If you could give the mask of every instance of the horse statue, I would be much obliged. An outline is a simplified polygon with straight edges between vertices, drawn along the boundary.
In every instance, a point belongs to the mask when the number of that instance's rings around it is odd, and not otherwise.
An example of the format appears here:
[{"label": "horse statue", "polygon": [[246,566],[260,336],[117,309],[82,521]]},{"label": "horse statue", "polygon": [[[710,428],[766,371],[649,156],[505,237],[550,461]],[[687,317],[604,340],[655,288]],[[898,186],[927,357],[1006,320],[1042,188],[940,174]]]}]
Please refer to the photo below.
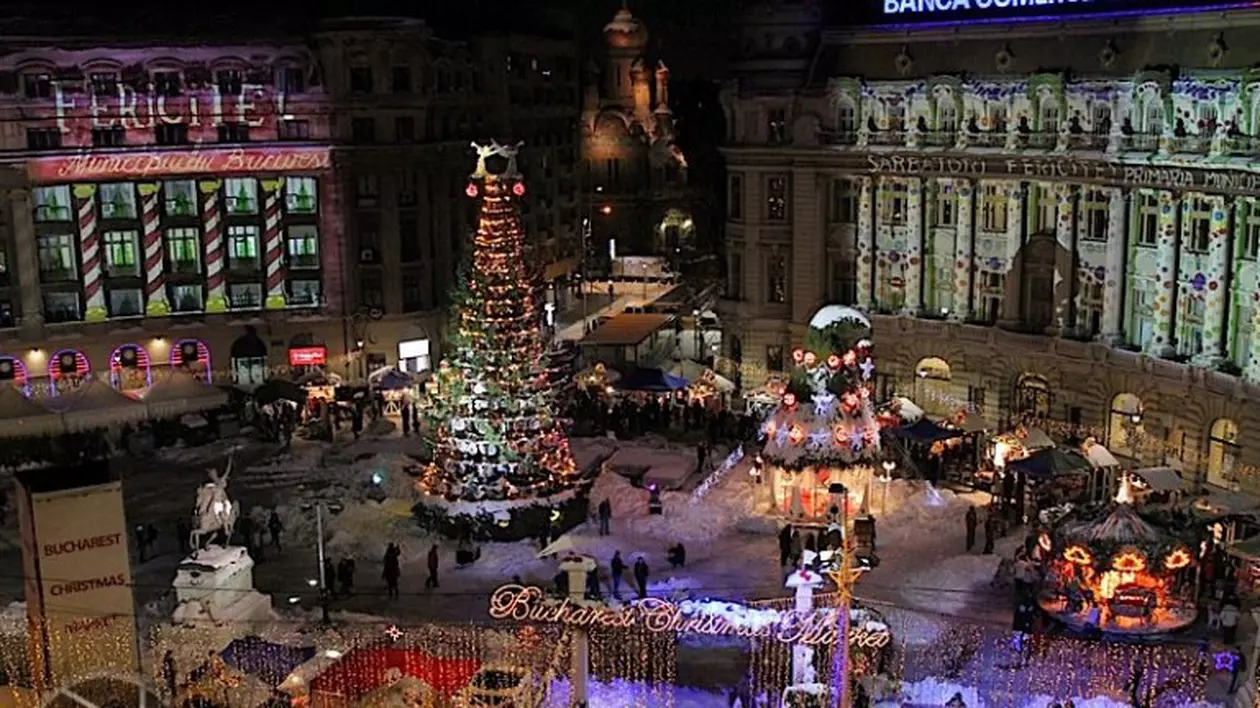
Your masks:
[{"label": "horse statue", "polygon": [[210,480],[203,484],[198,491],[190,535],[190,546],[195,554],[202,549],[203,539],[213,539],[220,531],[225,536],[224,544],[230,544],[240,509],[239,503],[231,500],[227,494],[227,486],[235,458],[230,458],[224,473],[220,476],[214,468],[207,469]]},{"label": "horse statue", "polygon": [[[517,155],[524,142],[519,142],[514,145],[502,145],[493,139],[489,145],[483,145],[473,141],[470,146],[477,152],[477,162],[475,171],[470,175],[470,179],[478,180],[497,179],[502,180],[519,179],[520,175],[517,169]],[[486,164],[487,158],[497,156],[507,159],[507,165],[501,173],[496,174],[489,171]]]}]

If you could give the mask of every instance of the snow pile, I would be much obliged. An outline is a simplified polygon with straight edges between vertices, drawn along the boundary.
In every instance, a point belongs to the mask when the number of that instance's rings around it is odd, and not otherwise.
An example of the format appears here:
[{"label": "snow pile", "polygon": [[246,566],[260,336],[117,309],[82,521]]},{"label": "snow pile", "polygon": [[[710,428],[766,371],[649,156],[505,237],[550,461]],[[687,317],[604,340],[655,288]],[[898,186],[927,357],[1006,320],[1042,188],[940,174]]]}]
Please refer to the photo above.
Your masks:
[{"label": "snow pile", "polygon": [[181,441],[172,446],[155,450],[155,456],[159,461],[177,465],[199,464],[235,453],[239,453],[249,447],[251,441],[246,438],[240,438],[233,437],[213,441],[203,445],[188,447]]},{"label": "snow pile", "polygon": [[652,516],[648,512],[649,491],[635,487],[626,479],[612,472],[606,472],[597,479],[591,494],[593,505],[606,498],[611,502],[614,524],[632,534],[669,543],[681,542],[688,546],[710,544],[722,536],[735,534],[735,524],[753,513],[752,496],[745,485],[731,482],[715,486],[701,504],[690,504],[690,495],[677,492],[661,491],[664,514]]},{"label": "snow pile", "polygon": [[415,481],[421,470],[421,463],[406,454],[392,453],[379,453],[353,462],[349,468],[338,472],[339,478],[361,489],[376,486],[385,497],[414,503],[421,497],[415,486]]},{"label": "snow pile", "polygon": [[981,702],[977,689],[953,683],[938,680],[934,678],[928,678],[921,681],[903,683],[901,701],[905,703],[928,706],[943,706],[957,694],[961,694],[964,703],[970,708],[980,708],[985,705]]},{"label": "snow pile", "polygon": [[727,456],[723,461],[693,492],[690,500],[693,505],[703,499],[713,487],[725,477],[728,472],[742,461],[745,453],[741,444]]},{"label": "snow pile", "polygon": [[415,562],[425,557],[432,542],[429,538],[423,535],[404,505],[398,506],[367,501],[362,503],[348,505],[341,513],[326,520],[326,533],[329,537],[326,547],[330,555],[337,557],[349,556],[357,559],[382,557],[387,544],[392,541],[400,547],[405,562]]}]

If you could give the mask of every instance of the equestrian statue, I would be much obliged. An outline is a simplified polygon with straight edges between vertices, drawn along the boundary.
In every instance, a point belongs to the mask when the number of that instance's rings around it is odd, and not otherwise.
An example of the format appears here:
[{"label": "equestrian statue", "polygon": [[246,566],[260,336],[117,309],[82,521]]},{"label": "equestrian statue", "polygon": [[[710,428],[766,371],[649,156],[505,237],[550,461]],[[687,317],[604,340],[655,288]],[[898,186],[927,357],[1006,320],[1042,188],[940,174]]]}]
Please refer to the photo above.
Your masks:
[{"label": "equestrian statue", "polygon": [[221,477],[213,467],[208,469],[209,481],[199,487],[192,522],[192,530],[190,534],[190,546],[195,556],[203,547],[203,540],[209,546],[219,533],[223,534],[225,546],[230,544],[240,508],[239,503],[231,500],[227,494],[227,487],[235,458],[230,458],[226,468]]}]

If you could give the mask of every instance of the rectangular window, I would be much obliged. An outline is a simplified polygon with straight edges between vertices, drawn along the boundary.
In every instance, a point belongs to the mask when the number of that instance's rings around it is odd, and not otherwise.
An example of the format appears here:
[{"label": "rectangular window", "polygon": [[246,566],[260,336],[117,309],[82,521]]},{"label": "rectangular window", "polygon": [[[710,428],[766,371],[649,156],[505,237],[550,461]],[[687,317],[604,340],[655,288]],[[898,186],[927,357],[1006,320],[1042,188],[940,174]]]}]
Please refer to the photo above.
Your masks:
[{"label": "rectangular window", "polygon": [[415,262],[423,259],[423,252],[420,239],[418,219],[412,215],[400,215],[399,226],[400,260],[404,262]]},{"label": "rectangular window", "polygon": [[179,71],[169,70],[153,72],[151,79],[153,86],[154,95],[169,97],[178,96],[182,90],[182,78]]},{"label": "rectangular window", "polygon": [[395,119],[395,134],[397,143],[408,144],[414,142],[415,138],[415,119],[411,116],[397,116]]},{"label": "rectangular window", "polygon": [[249,225],[233,225],[228,227],[228,270],[256,270],[259,266],[259,230],[257,226]]},{"label": "rectangular window", "polygon": [[729,179],[728,206],[728,218],[738,221],[744,219],[744,210],[743,177],[739,174],[732,174]]},{"label": "rectangular window", "polygon": [[300,94],[305,92],[306,88],[306,70],[302,67],[283,67],[277,74],[277,90],[282,93],[287,94]]},{"label": "rectangular window", "polygon": [[828,208],[828,222],[836,224],[846,224],[857,223],[859,189],[853,180],[842,178],[831,179],[830,188],[830,196]]},{"label": "rectangular window", "polygon": [[200,266],[201,254],[200,231],[197,227],[169,228],[165,233],[165,241],[169,266],[172,273],[181,274],[197,274],[201,272]]},{"label": "rectangular window", "polygon": [[424,310],[424,293],[423,280],[420,275],[410,274],[404,274],[402,278],[402,307],[405,312],[414,312]]},{"label": "rectangular window", "polygon": [[766,220],[774,222],[782,222],[787,220],[788,177],[784,176],[768,176],[766,180]]},{"label": "rectangular window", "polygon": [[371,93],[373,90],[373,79],[371,67],[365,66],[358,66],[350,68],[350,90],[354,93]]},{"label": "rectangular window", "polygon": [[168,299],[173,312],[200,312],[204,309],[203,289],[201,284],[171,284],[169,288]]},{"label": "rectangular window", "polygon": [[1131,312],[1130,343],[1140,348],[1145,348],[1153,336],[1154,317],[1156,296],[1154,290],[1154,283],[1146,280],[1136,280],[1133,286]]},{"label": "rectangular window", "polygon": [[1181,315],[1178,319],[1178,330],[1177,345],[1178,353],[1187,356],[1195,356],[1203,351],[1203,338],[1206,307],[1206,299],[1200,295],[1183,289],[1181,299]]},{"label": "rectangular window", "polygon": [[904,182],[893,181],[882,184],[880,190],[880,220],[882,224],[896,226],[905,225],[907,218],[907,186]]},{"label": "rectangular window", "polygon": [[55,185],[57,186],[35,187],[32,191],[32,198],[34,205],[34,221],[39,222],[63,222],[72,220],[70,185]]},{"label": "rectangular window", "polygon": [[43,292],[45,322],[50,323],[67,322],[83,320],[80,305],[80,296],[78,292]]},{"label": "rectangular window", "polygon": [[742,300],[743,296],[742,289],[744,277],[744,266],[742,253],[737,252],[729,253],[728,262],[728,267],[725,297],[732,300]]},{"label": "rectangular window", "polygon": [[178,145],[189,143],[187,125],[182,123],[176,124],[159,123],[155,128],[155,142],[159,145]]},{"label": "rectangular window", "polygon": [[62,143],[62,135],[59,129],[53,128],[26,129],[27,143],[28,149],[35,150],[56,149],[61,147]]},{"label": "rectangular window", "polygon": [[378,203],[379,195],[379,185],[377,176],[374,174],[361,174],[356,177],[355,184],[355,197],[357,206],[363,207],[370,206],[374,206]]},{"label": "rectangular window", "polygon": [[352,119],[351,125],[352,133],[351,138],[353,142],[363,144],[369,144],[375,142],[375,122],[373,118],[369,117],[357,117]]},{"label": "rectangular window", "polygon": [[786,256],[781,254],[771,254],[766,260],[767,278],[767,302],[773,304],[781,304],[786,303],[788,298],[787,287],[787,263]]},{"label": "rectangular window", "polygon": [[310,123],[308,120],[286,119],[278,121],[278,138],[282,140],[306,140],[310,138]]},{"label": "rectangular window", "polygon": [[230,309],[259,309],[262,305],[263,300],[262,296],[263,290],[261,283],[232,283],[227,286],[227,290]]},{"label": "rectangular window", "polygon": [[249,127],[246,123],[230,122],[218,126],[217,130],[218,142],[223,143],[237,143],[249,141]]},{"label": "rectangular window", "polygon": [[1004,188],[1000,185],[985,184],[981,192],[981,231],[993,233],[1005,233],[1007,229],[1008,213],[1008,200]]},{"label": "rectangular window", "polygon": [[1106,191],[1097,189],[1089,189],[1084,192],[1081,201],[1083,232],[1081,236],[1083,240],[1105,242],[1108,238],[1110,203],[1110,196]]},{"label": "rectangular window", "polygon": [[138,249],[139,231],[106,231],[103,237],[103,243],[105,254],[105,273],[107,277],[137,277],[140,273],[140,267]]},{"label": "rectangular window", "polygon": [[92,145],[95,147],[119,147],[126,145],[126,132],[124,128],[120,126],[109,126],[111,127],[92,128]]},{"label": "rectangular window", "polygon": [[107,303],[110,317],[136,317],[144,314],[143,297],[143,292],[141,288],[107,288]]},{"label": "rectangular window", "polygon": [[786,142],[787,138],[787,124],[786,111],[783,109],[771,109],[767,115],[767,130],[768,142],[772,144],[782,144]]},{"label": "rectangular window", "polygon": [[36,73],[31,73],[23,75],[23,81],[24,93],[27,98],[50,98],[52,95],[52,80],[50,74]]},{"label": "rectangular window", "polygon": [[384,303],[382,277],[380,272],[366,269],[360,272],[360,305],[371,308],[384,309]]},{"label": "rectangular window", "polygon": [[304,270],[320,268],[318,231],[316,226],[311,225],[289,226],[287,232],[286,255],[288,268]]},{"label": "rectangular window", "polygon": [[257,214],[259,210],[257,191],[257,181],[253,178],[229,178],[224,180],[223,194],[226,211],[229,215],[248,215]]},{"label": "rectangular window", "polygon": [[315,278],[305,280],[290,280],[287,284],[287,304],[291,306],[318,306],[322,298],[321,282]]},{"label": "rectangular window", "polygon": [[225,96],[238,96],[242,93],[243,81],[243,72],[237,69],[223,69],[215,72],[215,81],[221,94]]},{"label": "rectangular window", "polygon": [[932,225],[939,227],[955,227],[957,220],[957,200],[950,184],[942,184],[935,195],[935,208],[932,213]]},{"label": "rectangular window", "polygon": [[317,183],[314,177],[288,177],[285,181],[285,208],[287,213],[294,214],[314,214],[317,210]]},{"label": "rectangular window", "polygon": [[1255,260],[1260,249],[1260,205],[1252,203],[1246,212],[1244,239],[1242,257]]},{"label": "rectangular window", "polygon": [[41,281],[46,282],[57,282],[74,281],[78,279],[77,266],[75,256],[75,238],[70,235],[45,235],[38,238],[38,256]]},{"label": "rectangular window", "polygon": [[195,180],[170,180],[163,183],[163,200],[165,215],[173,217],[195,217],[198,213],[198,194]]},{"label": "rectangular window", "polygon": [[106,219],[135,219],[137,216],[135,188],[133,183],[126,182],[122,183],[106,183],[99,185],[99,194],[101,218]]},{"label": "rectangular window", "polygon": [[416,176],[414,172],[407,170],[397,173],[397,202],[399,207],[410,207],[416,204],[417,199]]},{"label": "rectangular window", "polygon": [[1192,200],[1189,218],[1189,232],[1186,247],[1188,251],[1196,253],[1207,253],[1211,238],[1211,224],[1212,202],[1204,198],[1196,198]]},{"label": "rectangular window", "polygon": [[116,94],[119,81],[119,77],[117,73],[111,72],[95,72],[89,74],[89,81],[92,95],[99,97],[108,97]]},{"label": "rectangular window", "polygon": [[391,71],[391,90],[395,93],[409,93],[412,89],[412,78],[410,68],[405,66],[394,66]]},{"label": "rectangular window", "polygon": [[828,257],[829,265],[829,295],[833,302],[851,305],[856,303],[857,284],[856,279],[857,269],[853,260],[844,258],[840,253]]}]

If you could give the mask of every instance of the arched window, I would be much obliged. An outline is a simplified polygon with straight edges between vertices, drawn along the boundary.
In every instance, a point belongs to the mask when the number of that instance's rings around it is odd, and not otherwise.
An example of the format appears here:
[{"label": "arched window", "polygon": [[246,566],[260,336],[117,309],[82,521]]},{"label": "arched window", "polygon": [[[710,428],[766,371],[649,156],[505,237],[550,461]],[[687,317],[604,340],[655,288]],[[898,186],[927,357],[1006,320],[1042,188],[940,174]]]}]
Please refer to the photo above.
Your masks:
[{"label": "arched window", "polygon": [[1207,481],[1212,484],[1224,487],[1230,486],[1236,479],[1234,469],[1241,451],[1237,441],[1239,432],[1237,424],[1233,420],[1222,418],[1216,420],[1209,429],[1207,463]]},{"label": "arched window", "polygon": [[1051,394],[1047,380],[1040,375],[1025,373],[1018,380],[1016,384],[1014,406],[1014,412],[1019,415],[1028,414],[1037,418],[1046,418],[1050,416],[1051,400]]},{"label": "arched window", "polygon": [[82,352],[72,349],[66,349],[55,352],[49,359],[48,368],[49,377],[52,383],[49,391],[50,395],[57,395],[75,390],[84,383],[91,372],[90,362]]},{"label": "arched window", "polygon": [[955,397],[952,393],[952,370],[947,361],[937,357],[928,357],[919,361],[916,367],[915,401],[925,412],[936,415],[950,415],[957,409]]},{"label": "arched window", "polygon": [[1108,447],[1112,452],[1132,457],[1137,457],[1138,451],[1137,446],[1144,432],[1143,427],[1144,406],[1140,398],[1130,393],[1120,393],[1113,398],[1108,419]]}]

